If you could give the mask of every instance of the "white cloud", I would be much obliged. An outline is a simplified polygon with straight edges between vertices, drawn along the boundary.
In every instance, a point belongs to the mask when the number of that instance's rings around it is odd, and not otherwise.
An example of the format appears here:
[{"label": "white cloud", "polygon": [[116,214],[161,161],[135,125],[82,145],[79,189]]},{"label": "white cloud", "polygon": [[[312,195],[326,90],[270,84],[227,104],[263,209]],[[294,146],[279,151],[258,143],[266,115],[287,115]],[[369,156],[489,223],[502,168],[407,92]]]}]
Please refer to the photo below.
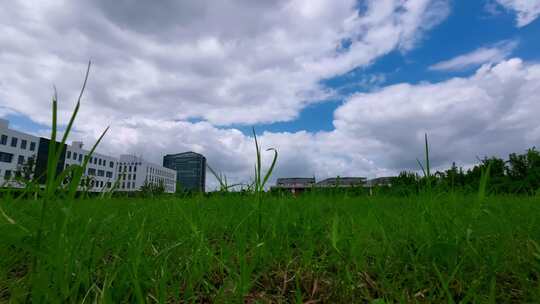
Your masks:
[{"label": "white cloud", "polygon": [[430,70],[443,71],[450,71],[463,70],[472,67],[478,66],[487,63],[496,63],[510,56],[513,50],[518,46],[518,42],[513,40],[511,41],[503,41],[488,47],[482,47],[469,53],[458,56],[454,58],[437,63],[429,67]]},{"label": "white cloud", "polygon": [[518,27],[522,27],[527,25],[535,20],[540,14],[540,0],[496,0],[499,4],[503,6],[507,9],[515,11],[517,15],[517,19],[516,22]]},{"label": "white cloud", "polygon": [[[47,100],[53,83],[57,83],[63,101],[74,99],[86,60],[92,57],[94,66],[86,97],[86,109],[115,120],[133,117],[172,120],[199,118],[220,125],[283,121],[294,119],[302,108],[334,93],[319,84],[321,80],[344,73],[356,67],[368,65],[379,57],[396,49],[409,49],[418,42],[424,32],[443,20],[448,13],[447,1],[409,0],[364,1],[366,9],[359,12],[356,0],[210,1],[161,1],[159,5],[145,1],[118,2],[114,1],[69,2],[51,0],[35,5],[20,0],[1,5],[0,14],[0,70],[9,72],[0,75],[2,105],[24,114],[42,123],[50,122]],[[62,102],[59,109],[64,117],[71,108]],[[343,41],[350,41],[349,45],[343,47]]]},{"label": "white cloud", "polygon": [[424,83],[413,85],[404,83],[386,87],[377,92],[355,95],[336,111],[334,123],[337,131],[342,132],[353,138],[368,138],[380,142],[384,150],[369,152],[370,158],[379,165],[386,168],[415,168],[415,158],[422,155],[423,134],[428,132],[433,151],[432,155],[434,164],[449,164],[453,161],[464,164],[473,163],[476,155],[492,155],[505,156],[509,153],[519,151],[538,144],[537,116],[540,112],[540,65],[523,63],[520,59],[513,58],[495,65],[485,65],[478,69],[474,75],[466,78],[455,78],[439,83]]}]

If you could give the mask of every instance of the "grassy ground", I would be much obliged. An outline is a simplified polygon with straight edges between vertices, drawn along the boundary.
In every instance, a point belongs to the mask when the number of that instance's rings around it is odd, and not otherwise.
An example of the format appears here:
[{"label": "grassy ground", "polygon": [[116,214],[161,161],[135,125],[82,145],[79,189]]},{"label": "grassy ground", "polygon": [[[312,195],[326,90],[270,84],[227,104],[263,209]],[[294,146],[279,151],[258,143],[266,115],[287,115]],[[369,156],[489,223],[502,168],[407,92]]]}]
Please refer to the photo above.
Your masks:
[{"label": "grassy ground", "polygon": [[534,302],[540,298],[540,198],[490,197],[481,205],[475,197],[453,196],[401,198],[383,197],[341,197],[308,195],[298,198],[265,197],[261,207],[262,222],[259,230],[257,202],[250,196],[237,196],[181,199],[177,198],[87,200],[51,203],[46,212],[41,250],[35,251],[35,233],[38,229],[41,203],[34,201],[1,204],[5,212],[33,234],[28,233],[0,217],[0,302],[155,302],[246,302],[251,303],[286,302],[321,303],[464,302],[485,303]]}]

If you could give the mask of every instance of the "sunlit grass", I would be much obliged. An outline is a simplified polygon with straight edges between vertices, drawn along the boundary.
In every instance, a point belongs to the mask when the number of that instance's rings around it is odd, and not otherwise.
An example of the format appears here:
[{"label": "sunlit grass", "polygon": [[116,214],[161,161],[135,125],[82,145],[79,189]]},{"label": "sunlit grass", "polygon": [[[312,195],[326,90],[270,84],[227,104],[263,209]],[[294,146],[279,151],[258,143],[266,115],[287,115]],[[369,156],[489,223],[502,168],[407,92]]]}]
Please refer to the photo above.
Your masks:
[{"label": "sunlit grass", "polygon": [[[23,301],[32,290],[31,300],[49,302],[198,302],[202,301],[225,302],[259,301],[268,302],[322,301],[355,303],[377,299],[410,302],[485,302],[500,303],[534,301],[540,297],[539,275],[540,271],[540,199],[528,197],[491,197],[478,213],[475,196],[440,197],[437,201],[428,198],[356,197],[308,195],[299,198],[265,197],[263,207],[264,217],[260,235],[256,234],[258,202],[255,197],[235,195],[185,198],[165,197],[152,200],[115,198],[99,200],[57,201],[49,205],[44,218],[40,262],[31,281],[28,267],[35,253],[27,234],[4,222],[0,225],[0,300]],[[8,213],[31,231],[39,227],[39,203],[32,201],[5,204]]]}]

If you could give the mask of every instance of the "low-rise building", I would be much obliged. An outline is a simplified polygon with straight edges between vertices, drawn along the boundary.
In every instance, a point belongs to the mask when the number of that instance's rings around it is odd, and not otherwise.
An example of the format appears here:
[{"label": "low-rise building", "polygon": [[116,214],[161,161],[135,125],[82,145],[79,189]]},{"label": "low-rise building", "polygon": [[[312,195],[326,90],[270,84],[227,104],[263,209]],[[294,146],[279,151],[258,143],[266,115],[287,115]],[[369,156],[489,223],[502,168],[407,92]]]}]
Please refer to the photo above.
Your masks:
[{"label": "low-rise building", "polygon": [[64,167],[66,168],[72,165],[83,165],[84,159],[89,158],[84,176],[87,178],[87,186],[89,191],[96,192],[107,191],[113,188],[118,176],[117,175],[118,159],[114,157],[94,152],[91,157],[89,154],[90,151],[83,149],[83,142],[77,141],[67,146],[64,159]]},{"label": "low-rise building", "polygon": [[395,177],[391,176],[387,176],[389,177],[380,177],[371,179],[367,181],[365,185],[366,187],[383,186],[392,186],[392,182]]},{"label": "low-rise building", "polygon": [[[80,189],[85,189],[91,192],[98,192],[114,190],[121,191],[139,191],[144,184],[157,185],[163,184],[165,192],[174,193],[176,188],[176,171],[146,161],[139,157],[131,155],[123,155],[118,158],[95,152],[90,155],[90,151],[84,149],[82,142],[75,141],[70,145],[64,144],[59,160],[56,172],[59,173],[72,165],[82,165],[85,159],[88,159],[87,166],[81,181]],[[26,178],[36,178],[41,184],[45,183],[48,161],[48,154],[50,143],[49,139],[35,136],[11,129],[7,120],[0,119],[0,187],[22,187],[24,184],[16,182],[16,177],[29,171],[31,176]]]},{"label": "low-rise building", "polygon": [[316,184],[317,187],[359,187],[364,185],[366,181],[366,177],[338,177],[340,176],[333,178],[328,178],[321,181]]},{"label": "low-rise building", "polygon": [[271,190],[285,190],[290,192],[294,194],[300,193],[314,186],[315,184],[315,178],[293,177],[295,178],[278,178],[274,187],[271,187]]},{"label": "low-rise building", "polygon": [[148,162],[141,158],[133,155],[121,155],[119,160],[117,173],[119,174],[119,191],[128,191],[126,192],[139,191],[145,185],[151,185],[156,186],[163,185],[166,193],[174,193],[176,190],[176,171],[165,167]]},{"label": "low-rise building", "polygon": [[14,130],[9,128],[9,121],[0,118],[0,185],[11,186],[15,187],[20,186],[12,180],[17,175],[22,174],[25,165],[32,165],[30,169],[33,173],[38,154],[38,146],[40,141],[40,137],[35,136]]}]

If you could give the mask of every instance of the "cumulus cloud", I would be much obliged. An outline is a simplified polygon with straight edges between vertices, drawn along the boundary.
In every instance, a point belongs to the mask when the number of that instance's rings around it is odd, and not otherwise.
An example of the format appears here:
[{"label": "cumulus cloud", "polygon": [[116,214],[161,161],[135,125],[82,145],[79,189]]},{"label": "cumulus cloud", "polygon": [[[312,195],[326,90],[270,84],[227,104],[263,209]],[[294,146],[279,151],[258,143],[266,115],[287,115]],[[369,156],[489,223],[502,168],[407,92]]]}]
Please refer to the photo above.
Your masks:
[{"label": "cumulus cloud", "polygon": [[454,58],[437,63],[429,67],[430,70],[441,71],[452,71],[463,70],[471,67],[475,67],[487,63],[495,63],[501,61],[511,55],[512,51],[518,46],[518,42],[514,40],[510,41],[503,41],[488,47],[482,47],[469,53],[458,56]]},{"label": "cumulus cloud", "polygon": [[540,14],[540,0],[496,0],[499,4],[503,6],[507,9],[512,10],[516,12],[517,16],[516,22],[518,27],[522,27],[527,25],[535,20]]},{"label": "cumulus cloud", "polygon": [[[86,100],[89,110],[115,120],[133,117],[172,120],[203,119],[218,125],[263,123],[292,120],[307,105],[327,98],[335,93],[321,85],[321,80],[342,74],[356,67],[369,64],[379,57],[396,49],[411,49],[421,38],[423,33],[442,21],[448,13],[448,2],[440,0],[410,0],[363,1],[361,10],[356,0],[290,0],[268,1],[235,0],[229,1],[160,1],[159,5],[145,1],[71,1],[49,0],[37,4],[24,1],[12,1],[0,10],[1,43],[0,70],[11,72],[0,75],[2,105],[29,116],[42,123],[48,123],[47,100],[52,84],[56,83],[64,100],[74,98],[86,59],[92,58],[94,66]],[[64,117],[70,108],[62,102],[60,109]]]},{"label": "cumulus cloud", "polygon": [[537,124],[537,117],[540,112],[540,65],[523,63],[520,59],[514,58],[495,65],[487,64],[478,69],[474,75],[466,78],[454,78],[440,83],[423,83],[415,85],[404,83],[385,87],[377,92],[355,95],[336,111],[334,123],[337,131],[353,138],[369,138],[380,143],[384,150],[372,151],[371,156],[380,155],[376,163],[390,169],[415,168],[416,158],[422,154],[423,135],[428,132],[433,151],[432,155],[434,165],[447,165],[454,161],[461,164],[475,163],[475,155],[492,155],[505,156],[511,152],[520,151],[537,144],[540,140]]}]

